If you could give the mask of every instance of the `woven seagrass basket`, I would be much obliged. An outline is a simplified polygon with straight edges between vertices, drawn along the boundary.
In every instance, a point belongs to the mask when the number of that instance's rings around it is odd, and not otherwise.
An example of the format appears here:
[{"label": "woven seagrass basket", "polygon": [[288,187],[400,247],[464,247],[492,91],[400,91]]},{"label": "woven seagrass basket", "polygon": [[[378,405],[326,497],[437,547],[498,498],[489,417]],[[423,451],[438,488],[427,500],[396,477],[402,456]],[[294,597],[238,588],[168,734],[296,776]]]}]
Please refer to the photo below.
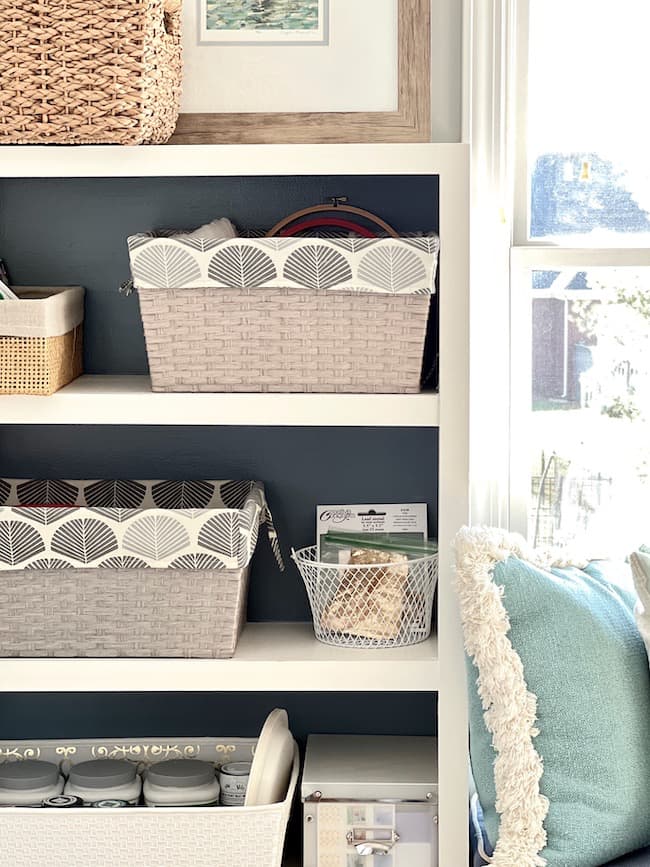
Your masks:
[{"label": "woven seagrass basket", "polygon": [[83,373],[83,335],[84,289],[80,287],[67,287],[58,289],[15,287],[15,291],[21,300],[5,300],[0,303],[0,394],[18,394],[51,395]]},{"label": "woven seagrass basket", "polygon": [[178,116],[181,79],[181,0],[0,0],[0,32],[4,38],[0,59],[0,144],[136,144],[165,142],[173,133]]},{"label": "woven seagrass basket", "polygon": [[216,242],[193,238],[190,244],[170,238],[139,235],[129,239],[132,274],[139,297],[153,391],[214,392],[414,393],[420,391],[426,332],[437,267],[438,239],[435,235],[393,239],[292,239],[288,238],[238,239]]}]

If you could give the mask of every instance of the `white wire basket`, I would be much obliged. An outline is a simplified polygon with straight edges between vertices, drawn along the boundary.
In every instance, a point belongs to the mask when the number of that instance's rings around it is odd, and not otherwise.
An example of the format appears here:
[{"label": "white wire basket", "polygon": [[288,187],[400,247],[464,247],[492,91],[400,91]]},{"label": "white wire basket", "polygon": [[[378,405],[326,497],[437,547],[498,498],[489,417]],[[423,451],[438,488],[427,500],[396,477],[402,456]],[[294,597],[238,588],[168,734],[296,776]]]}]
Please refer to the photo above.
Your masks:
[{"label": "white wire basket", "polygon": [[357,648],[398,647],[416,644],[427,639],[431,631],[433,601],[438,575],[438,555],[434,554],[414,560],[401,559],[388,562],[337,564],[318,562],[316,547],[308,547],[292,552],[292,557],[298,568],[305,584],[311,606],[316,639],[327,644]]}]

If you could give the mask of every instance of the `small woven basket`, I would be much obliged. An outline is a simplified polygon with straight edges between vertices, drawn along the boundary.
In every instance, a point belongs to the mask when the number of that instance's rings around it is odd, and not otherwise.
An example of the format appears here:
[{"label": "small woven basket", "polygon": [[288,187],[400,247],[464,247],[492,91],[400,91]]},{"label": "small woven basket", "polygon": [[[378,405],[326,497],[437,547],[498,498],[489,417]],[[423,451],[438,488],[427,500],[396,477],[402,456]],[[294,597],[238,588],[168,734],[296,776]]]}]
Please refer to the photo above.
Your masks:
[{"label": "small woven basket", "polygon": [[181,80],[181,0],[64,0],[0,0],[0,32],[4,38],[0,59],[0,144],[96,144],[100,143],[135,144],[164,142],[172,135],[178,118]]},{"label": "small woven basket", "polygon": [[83,373],[83,328],[84,290],[78,286],[60,289],[16,288],[20,301],[7,300],[0,302],[0,394],[51,395]]},{"label": "small woven basket", "polygon": [[427,640],[431,631],[433,602],[438,573],[438,554],[401,563],[387,563],[359,565],[323,563],[318,561],[316,546],[292,552],[292,557],[298,568],[305,584],[311,606],[316,639],[327,644],[357,648],[409,646]]}]

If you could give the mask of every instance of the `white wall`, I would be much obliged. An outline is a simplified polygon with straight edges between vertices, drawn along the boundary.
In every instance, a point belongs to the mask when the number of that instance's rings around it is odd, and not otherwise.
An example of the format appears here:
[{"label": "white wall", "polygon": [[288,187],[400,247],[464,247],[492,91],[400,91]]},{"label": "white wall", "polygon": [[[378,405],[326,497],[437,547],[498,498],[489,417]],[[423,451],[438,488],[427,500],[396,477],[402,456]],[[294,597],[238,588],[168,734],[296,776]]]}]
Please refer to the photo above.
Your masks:
[{"label": "white wall", "polygon": [[461,141],[462,110],[462,24],[463,0],[432,0],[432,140],[436,142],[452,142]]},{"label": "white wall", "polygon": [[[330,0],[331,32],[328,46],[271,46],[200,45],[198,37],[199,0],[184,0],[185,81],[182,110],[186,112],[277,111],[378,111],[395,109],[397,98],[397,63],[396,40],[398,0]],[[432,137],[434,141],[459,141],[461,136],[461,41],[463,0],[432,0]]]},{"label": "white wall", "polygon": [[184,0],[184,23],[185,82],[182,108],[184,112],[389,111],[397,108],[397,16],[398,0],[330,0],[330,33],[327,45],[250,45],[199,44],[200,0]]}]

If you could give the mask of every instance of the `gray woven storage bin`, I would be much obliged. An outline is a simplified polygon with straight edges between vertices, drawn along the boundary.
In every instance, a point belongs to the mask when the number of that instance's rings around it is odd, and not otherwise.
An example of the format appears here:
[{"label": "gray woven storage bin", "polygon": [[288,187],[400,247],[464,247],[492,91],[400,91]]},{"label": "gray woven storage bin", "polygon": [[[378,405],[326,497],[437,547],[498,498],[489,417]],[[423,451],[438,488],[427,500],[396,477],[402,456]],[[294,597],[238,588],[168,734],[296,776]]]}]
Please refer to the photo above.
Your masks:
[{"label": "gray woven storage bin", "polygon": [[228,658],[232,656],[245,621],[249,566],[243,569],[212,571],[208,570],[150,569],[137,570],[85,569],[0,572],[0,657],[149,657]]},{"label": "gray woven storage bin", "polygon": [[437,236],[391,239],[326,239],[275,238],[191,241],[141,235],[128,239],[134,285],[138,289],[153,391],[413,393],[420,390],[423,354],[431,299],[435,289],[438,247]]},{"label": "gray woven storage bin", "polygon": [[265,524],[280,566],[281,556],[262,484],[256,481],[174,480],[30,480],[0,479],[0,656],[184,657],[221,658],[232,656],[245,619],[249,569],[261,524]]}]

